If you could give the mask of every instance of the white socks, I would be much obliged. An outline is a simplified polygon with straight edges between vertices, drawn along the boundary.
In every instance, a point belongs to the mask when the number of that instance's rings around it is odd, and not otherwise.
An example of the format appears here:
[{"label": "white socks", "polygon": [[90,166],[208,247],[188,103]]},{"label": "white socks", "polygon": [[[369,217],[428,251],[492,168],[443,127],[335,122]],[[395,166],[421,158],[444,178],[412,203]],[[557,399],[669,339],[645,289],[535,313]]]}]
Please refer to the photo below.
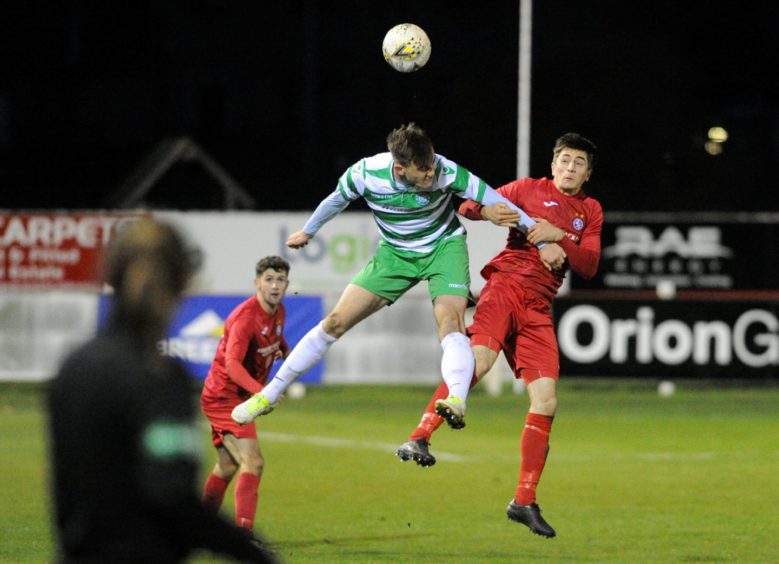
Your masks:
[{"label": "white socks", "polygon": [[443,378],[449,389],[449,396],[459,397],[465,405],[473,375],[475,362],[468,337],[460,332],[452,332],[444,337],[441,343],[443,350],[443,355],[441,363],[441,369]]},{"label": "white socks", "polygon": [[275,404],[288,386],[304,373],[320,362],[331,346],[337,339],[323,331],[321,321],[305,335],[293,349],[285,360],[275,376],[267,386],[261,392],[271,404]]}]

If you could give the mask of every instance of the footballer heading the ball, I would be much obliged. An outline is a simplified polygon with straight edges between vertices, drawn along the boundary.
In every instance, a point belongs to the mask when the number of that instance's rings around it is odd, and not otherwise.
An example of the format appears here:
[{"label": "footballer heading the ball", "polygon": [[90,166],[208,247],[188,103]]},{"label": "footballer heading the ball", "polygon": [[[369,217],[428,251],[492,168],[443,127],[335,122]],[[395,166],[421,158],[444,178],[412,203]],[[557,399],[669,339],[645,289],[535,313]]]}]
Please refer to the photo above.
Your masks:
[{"label": "footballer heading the ball", "polygon": [[384,58],[391,67],[400,72],[407,73],[416,71],[422,68],[428,61],[431,53],[431,43],[425,31],[416,25],[409,23],[402,23],[391,28],[384,37],[382,48]]}]

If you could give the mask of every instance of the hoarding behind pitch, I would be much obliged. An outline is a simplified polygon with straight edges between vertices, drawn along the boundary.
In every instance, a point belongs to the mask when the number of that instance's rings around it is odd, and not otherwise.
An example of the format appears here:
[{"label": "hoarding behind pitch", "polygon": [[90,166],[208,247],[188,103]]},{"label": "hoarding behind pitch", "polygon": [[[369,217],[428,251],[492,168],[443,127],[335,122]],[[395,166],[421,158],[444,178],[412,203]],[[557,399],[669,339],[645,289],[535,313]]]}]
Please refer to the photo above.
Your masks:
[{"label": "hoarding behind pitch", "polygon": [[606,212],[602,235],[602,251],[598,274],[593,280],[572,279],[572,289],[653,289],[660,280],[671,280],[679,289],[714,290],[779,290],[779,271],[776,267],[779,260],[779,213],[652,213]]},{"label": "hoarding behind pitch", "polygon": [[[207,375],[220,340],[224,332],[225,321],[234,308],[247,299],[247,296],[227,296],[193,295],[183,299],[168,331],[166,338],[158,344],[162,353],[180,360],[188,369],[191,375],[203,380]],[[323,317],[322,297],[317,296],[289,296],[284,299],[286,314],[284,334],[288,344],[292,347]],[[321,383],[324,370],[324,360],[300,378],[302,383]],[[104,295],[100,297],[98,313],[99,324],[103,323],[110,307],[111,300],[109,296]],[[276,361],[271,371],[271,377],[275,374],[281,363]]]},{"label": "hoarding behind pitch", "polygon": [[779,374],[779,299],[759,299],[739,298],[737,294],[715,293],[711,299],[697,298],[671,300],[625,298],[583,299],[575,297],[558,299],[553,309],[558,335],[562,375],[626,376],[668,378],[776,378]]},{"label": "hoarding behind pitch", "polygon": [[99,256],[121,220],[139,216],[138,214],[118,212],[74,213],[49,212],[31,213],[17,213],[0,212],[0,286],[5,285],[24,288],[65,288],[85,290],[100,288]]}]

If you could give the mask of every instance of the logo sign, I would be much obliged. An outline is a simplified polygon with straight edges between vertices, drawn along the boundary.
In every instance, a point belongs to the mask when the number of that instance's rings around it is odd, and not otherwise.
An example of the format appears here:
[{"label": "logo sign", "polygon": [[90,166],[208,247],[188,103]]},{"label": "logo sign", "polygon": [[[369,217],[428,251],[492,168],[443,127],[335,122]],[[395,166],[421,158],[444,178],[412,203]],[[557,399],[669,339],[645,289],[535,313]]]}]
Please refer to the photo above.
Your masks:
[{"label": "logo sign", "polygon": [[656,377],[698,378],[775,377],[779,372],[779,302],[728,300],[679,300],[671,302],[638,300],[605,300],[583,303],[572,299],[560,298],[554,308],[561,359],[561,373],[566,374],[617,376],[638,375]]},{"label": "logo sign", "polygon": [[731,289],[734,284],[730,265],[734,255],[733,249],[723,244],[721,228],[717,226],[699,226],[679,227],[675,225],[662,226],[658,229],[644,225],[616,226],[613,244],[604,247],[602,253],[604,286],[611,288],[653,288],[659,280],[672,280],[678,288]]},{"label": "logo sign", "polygon": [[[208,373],[220,340],[223,334],[225,321],[234,308],[249,296],[195,296],[187,296],[182,302],[176,314],[166,337],[158,344],[162,353],[180,360],[195,378],[204,379]],[[290,347],[294,347],[305,334],[323,318],[323,307],[322,298],[318,296],[289,296],[284,299],[286,311],[284,334]],[[303,383],[321,383],[324,368],[324,360],[299,379]],[[98,314],[101,326],[105,321],[111,302],[110,297],[103,295],[100,300]],[[277,361],[271,371],[271,377],[276,373],[281,363]]]},{"label": "logo sign", "polygon": [[715,290],[771,290],[779,288],[779,270],[776,266],[779,255],[775,241],[779,241],[779,213],[731,213],[677,212],[657,213],[606,212],[602,235],[602,252],[597,276],[590,281],[572,276],[571,289],[654,289],[659,281],[671,281],[678,289]]},{"label": "logo sign", "polygon": [[371,217],[366,214],[364,222],[359,229],[354,229],[348,232],[343,229],[337,232],[319,232],[304,248],[291,250],[284,244],[291,233],[285,225],[281,226],[278,239],[280,246],[277,253],[290,262],[293,267],[296,280],[309,276],[308,271],[313,267],[318,274],[319,279],[323,277],[323,271],[329,264],[340,287],[348,282],[349,278],[362,268],[373,255],[381,238],[372,222],[366,220]]}]

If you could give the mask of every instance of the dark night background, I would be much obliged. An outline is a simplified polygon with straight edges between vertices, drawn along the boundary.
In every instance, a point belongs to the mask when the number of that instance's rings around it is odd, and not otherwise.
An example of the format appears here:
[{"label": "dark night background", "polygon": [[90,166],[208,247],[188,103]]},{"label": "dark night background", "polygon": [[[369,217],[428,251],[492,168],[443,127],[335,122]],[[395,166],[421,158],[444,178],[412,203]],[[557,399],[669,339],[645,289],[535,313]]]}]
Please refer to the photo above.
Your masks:
[{"label": "dark night background", "polygon": [[[129,2],[18,2],[3,8],[0,79],[0,209],[102,209],[133,169],[165,138],[188,135],[253,195],[259,210],[310,210],[331,190],[345,167],[361,157],[383,151],[387,131],[411,119],[426,127],[438,151],[497,186],[516,177],[518,2],[385,1],[381,2],[162,0]],[[779,101],[777,91],[776,9],[761,3],[592,1],[574,2],[537,0],[534,4],[531,176],[548,175],[553,140],[564,131],[579,131],[599,145],[600,157],[589,190],[609,210],[779,210]],[[219,208],[221,198],[214,182],[195,164],[182,163],[171,169],[149,195],[151,205],[184,209]],[[406,75],[392,70],[381,57],[381,40],[389,28],[407,20],[426,29],[434,46],[430,63],[421,71]],[[709,127],[724,126],[731,136],[714,157],[703,150]]]}]

